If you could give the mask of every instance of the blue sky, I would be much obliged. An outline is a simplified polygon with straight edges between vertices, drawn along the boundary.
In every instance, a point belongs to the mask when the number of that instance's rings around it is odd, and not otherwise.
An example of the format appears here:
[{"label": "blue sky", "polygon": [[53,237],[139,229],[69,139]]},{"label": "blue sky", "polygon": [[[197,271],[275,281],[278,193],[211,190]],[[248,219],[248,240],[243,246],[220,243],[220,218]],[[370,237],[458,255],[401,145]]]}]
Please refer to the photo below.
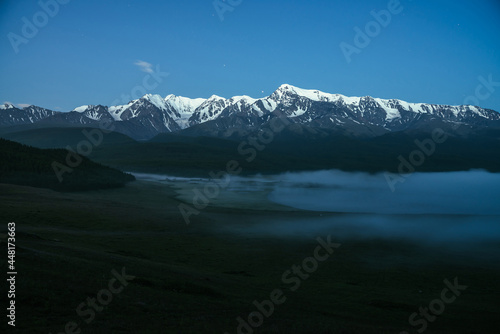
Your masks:
[{"label": "blue sky", "polygon": [[[397,98],[408,101],[459,105],[467,101],[478,101],[480,106],[500,111],[500,0],[461,1],[451,0],[422,1],[400,0],[400,12],[391,14],[390,24],[377,25],[371,11],[388,10],[390,1],[363,1],[225,0],[229,10],[222,14],[223,21],[211,0],[176,1],[134,0],[64,0],[54,17],[43,14],[39,1],[23,0],[0,1],[0,70],[0,102],[8,101],[17,104],[33,104],[57,110],[67,111],[84,104],[110,104],[141,91],[145,77],[158,67],[169,75],[147,89],[147,93],[193,97],[248,95],[256,98],[269,95],[282,83],[351,96],[371,96],[383,98]],[[369,45],[361,45],[348,62],[340,46],[342,42],[355,47],[355,26],[364,32],[367,25],[372,29]],[[24,22],[39,23],[38,33],[23,34]],[[486,87],[484,81],[494,81]],[[148,63],[153,67],[137,65]],[[50,3],[57,0],[41,0]]]}]

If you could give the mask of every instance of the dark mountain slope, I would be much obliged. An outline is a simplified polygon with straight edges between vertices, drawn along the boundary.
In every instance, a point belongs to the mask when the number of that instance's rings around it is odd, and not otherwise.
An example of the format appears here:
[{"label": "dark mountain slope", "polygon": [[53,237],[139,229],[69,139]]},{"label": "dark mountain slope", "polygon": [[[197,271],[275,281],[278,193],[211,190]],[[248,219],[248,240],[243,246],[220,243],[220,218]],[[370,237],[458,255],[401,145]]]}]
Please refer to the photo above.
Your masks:
[{"label": "dark mountain slope", "polygon": [[135,177],[112,168],[101,165],[83,157],[79,157],[82,162],[77,166],[71,168],[71,172],[64,173],[61,178],[62,183],[58,178],[54,169],[55,164],[59,163],[59,168],[65,164],[68,155],[68,151],[60,149],[41,149],[35,148],[10,141],[4,139],[0,139],[0,183],[6,183],[53,189],[61,191],[74,191],[89,190],[120,187],[124,185],[128,182],[133,181]]},{"label": "dark mountain slope", "polygon": [[89,141],[89,139],[86,135],[90,136],[98,131],[102,134],[102,142],[97,135],[92,136],[93,140],[99,140],[95,143],[101,143],[96,146],[105,145],[115,145],[136,142],[131,138],[118,132],[105,133],[93,128],[81,128],[48,128],[36,129],[4,134],[0,134],[0,137],[27,145],[39,148],[65,148],[69,145],[74,148],[79,143],[83,141]]}]

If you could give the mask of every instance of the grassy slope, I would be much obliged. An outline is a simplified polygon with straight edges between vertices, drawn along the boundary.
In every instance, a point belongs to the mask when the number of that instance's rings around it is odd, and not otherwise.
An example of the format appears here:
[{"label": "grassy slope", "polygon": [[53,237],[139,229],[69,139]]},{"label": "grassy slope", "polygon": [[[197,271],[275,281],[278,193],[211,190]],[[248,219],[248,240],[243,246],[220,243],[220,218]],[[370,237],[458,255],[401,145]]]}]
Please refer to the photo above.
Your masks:
[{"label": "grassy slope", "polygon": [[74,309],[88,297],[94,297],[99,290],[106,287],[113,268],[118,270],[124,266],[137,278],[102,311],[91,324],[82,324],[82,333],[236,333],[236,316],[245,317],[254,310],[253,301],[266,299],[274,288],[283,288],[288,299],[255,333],[397,333],[408,328],[409,315],[439,296],[444,287],[443,279],[459,277],[459,281],[469,287],[429,328],[426,333],[451,333],[455,334],[498,333],[498,297],[500,270],[494,260],[475,261],[470,250],[425,249],[411,244],[373,240],[362,241],[338,240],[343,245],[294,293],[281,284],[282,273],[312,254],[317,244],[315,240],[283,240],[252,235],[238,236],[225,234],[220,227],[242,222],[279,217],[283,219],[307,217],[310,213],[268,212],[214,208],[206,210],[187,227],[177,211],[177,202],[171,189],[140,181],[132,183],[121,189],[64,195],[47,190],[5,185],[0,185],[0,220],[5,227],[8,220],[17,222],[18,310],[18,333],[59,333],[68,321],[79,321]]}]

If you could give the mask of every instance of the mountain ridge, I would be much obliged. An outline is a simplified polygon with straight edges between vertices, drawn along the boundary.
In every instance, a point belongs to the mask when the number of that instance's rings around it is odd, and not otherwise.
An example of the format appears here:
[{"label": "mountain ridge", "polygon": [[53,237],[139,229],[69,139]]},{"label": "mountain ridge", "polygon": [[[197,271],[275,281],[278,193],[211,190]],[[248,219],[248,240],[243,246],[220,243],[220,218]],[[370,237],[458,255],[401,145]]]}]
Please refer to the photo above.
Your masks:
[{"label": "mountain ridge", "polygon": [[224,136],[236,129],[244,131],[254,131],[268,122],[271,117],[287,117],[291,122],[323,129],[334,129],[357,136],[371,136],[389,132],[412,129],[413,124],[427,120],[439,119],[455,126],[464,125],[483,128],[500,121],[500,113],[493,110],[469,105],[454,106],[423,103],[412,103],[397,99],[381,99],[368,96],[360,97],[349,97],[339,94],[331,94],[316,90],[303,89],[287,84],[283,84],[269,96],[257,99],[245,95],[232,97],[228,99],[214,95],[207,99],[199,98],[193,99],[171,94],[164,97],[157,94],[147,94],[126,104],[117,106],[87,105],[80,106],[68,112],[59,112],[35,106],[31,106],[20,109],[10,104],[0,105],[0,127],[31,124],[52,125],[70,124],[76,126],[97,126],[101,121],[113,122],[117,127],[117,131],[141,140],[147,140],[158,134],[182,131],[204,123],[201,135]]}]

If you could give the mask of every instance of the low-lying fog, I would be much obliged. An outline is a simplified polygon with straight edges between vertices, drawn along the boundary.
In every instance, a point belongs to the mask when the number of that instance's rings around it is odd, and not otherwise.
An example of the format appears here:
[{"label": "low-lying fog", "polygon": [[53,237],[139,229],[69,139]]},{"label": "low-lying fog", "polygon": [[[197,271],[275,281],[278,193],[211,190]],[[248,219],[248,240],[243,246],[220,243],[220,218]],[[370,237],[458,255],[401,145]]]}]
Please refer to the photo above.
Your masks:
[{"label": "low-lying fog", "polygon": [[[250,216],[230,226],[224,226],[223,229],[238,233],[264,235],[276,237],[302,236],[313,237],[320,235],[331,234],[343,238],[376,238],[416,241],[420,243],[465,243],[500,242],[500,174],[494,174],[482,171],[436,173],[417,173],[407,176],[405,183],[396,183],[394,193],[390,188],[383,174],[352,173],[333,170],[327,171],[288,173],[273,176],[233,177],[230,186],[224,191],[233,192],[232,196],[236,198],[244,192],[260,192],[272,202],[305,210],[318,211],[307,218],[290,218],[289,214],[283,217],[263,220]],[[166,176],[138,175],[139,178],[160,181],[165,180]],[[202,185],[210,180],[176,178],[176,182],[198,182]]]},{"label": "low-lying fog", "polygon": [[500,174],[494,174],[482,171],[435,173],[416,173],[408,176],[405,181],[395,184],[394,191],[389,187],[384,174],[371,175],[364,173],[350,173],[338,171],[317,171],[319,172],[287,173],[276,177],[279,181],[269,198],[274,202],[302,209],[320,211],[368,213],[403,214],[470,214],[477,215],[500,214]]}]

